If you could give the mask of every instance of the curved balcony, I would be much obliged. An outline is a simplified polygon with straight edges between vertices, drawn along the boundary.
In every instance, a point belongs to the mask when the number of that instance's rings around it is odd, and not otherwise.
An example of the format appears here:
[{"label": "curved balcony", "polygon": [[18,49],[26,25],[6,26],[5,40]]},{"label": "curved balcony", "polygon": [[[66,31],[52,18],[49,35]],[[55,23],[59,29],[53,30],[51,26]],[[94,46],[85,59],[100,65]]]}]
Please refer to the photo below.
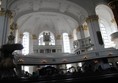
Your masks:
[{"label": "curved balcony", "polygon": [[17,64],[58,64],[69,63],[82,61],[94,59],[100,58],[104,58],[107,57],[105,58],[114,57],[118,57],[118,50],[116,49],[110,48],[105,50],[99,51],[93,51],[85,52],[80,54],[64,53],[47,53],[43,54],[41,53],[33,54],[29,54],[25,56],[23,55],[17,55],[15,56],[15,60]]}]

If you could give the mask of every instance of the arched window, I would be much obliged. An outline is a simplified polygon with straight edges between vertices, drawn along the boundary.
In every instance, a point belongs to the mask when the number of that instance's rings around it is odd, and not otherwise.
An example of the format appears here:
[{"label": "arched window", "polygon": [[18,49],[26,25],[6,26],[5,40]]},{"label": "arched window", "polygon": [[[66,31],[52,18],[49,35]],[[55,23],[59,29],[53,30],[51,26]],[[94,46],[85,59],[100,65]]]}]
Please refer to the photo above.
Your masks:
[{"label": "arched window", "polygon": [[108,36],[108,33],[104,24],[101,19],[99,23],[100,29],[104,43],[105,48],[113,47],[114,45],[112,41],[111,43],[111,40],[109,39],[111,39],[109,34]]},{"label": "arched window", "polygon": [[99,19],[99,23],[100,29],[104,43],[105,48],[114,47],[115,46],[113,42],[111,40],[111,34],[117,31],[117,28],[113,22],[112,22],[114,18],[113,11],[112,13],[111,7],[110,9],[107,5],[101,4],[97,6],[96,6],[95,10],[97,15],[98,15]]},{"label": "arched window", "polygon": [[45,45],[44,38],[43,32],[44,33],[50,33],[50,37],[49,35],[50,39],[49,45],[55,45],[55,41],[54,34],[52,32],[48,31],[44,31],[40,33],[39,38],[39,45]]},{"label": "arched window", "polygon": [[68,33],[63,33],[63,42],[64,48],[64,52],[68,53],[72,52],[70,50],[70,43]]},{"label": "arched window", "polygon": [[23,47],[22,53],[25,55],[29,53],[29,33],[28,32],[24,32],[23,35],[23,37],[22,44],[24,48]]}]

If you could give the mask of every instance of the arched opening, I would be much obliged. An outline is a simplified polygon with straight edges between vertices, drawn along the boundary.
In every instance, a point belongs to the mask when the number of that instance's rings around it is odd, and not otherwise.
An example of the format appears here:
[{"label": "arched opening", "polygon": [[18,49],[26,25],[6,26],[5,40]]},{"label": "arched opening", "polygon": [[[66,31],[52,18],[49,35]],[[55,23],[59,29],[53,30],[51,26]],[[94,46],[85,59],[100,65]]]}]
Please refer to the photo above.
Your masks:
[{"label": "arched opening", "polygon": [[64,51],[66,53],[70,53],[71,52],[70,49],[70,43],[68,33],[63,33],[63,39]]},{"label": "arched opening", "polygon": [[29,53],[29,32],[24,32],[23,35],[22,44],[24,48],[23,48],[22,52],[25,56],[26,55]]},{"label": "arched opening", "polygon": [[95,10],[97,15],[98,15],[99,19],[99,23],[100,29],[104,43],[104,47],[106,48],[113,47],[115,46],[113,42],[111,40],[111,34],[117,31],[117,30],[115,19],[113,23],[114,16],[111,9],[107,6],[105,5],[98,5]]}]

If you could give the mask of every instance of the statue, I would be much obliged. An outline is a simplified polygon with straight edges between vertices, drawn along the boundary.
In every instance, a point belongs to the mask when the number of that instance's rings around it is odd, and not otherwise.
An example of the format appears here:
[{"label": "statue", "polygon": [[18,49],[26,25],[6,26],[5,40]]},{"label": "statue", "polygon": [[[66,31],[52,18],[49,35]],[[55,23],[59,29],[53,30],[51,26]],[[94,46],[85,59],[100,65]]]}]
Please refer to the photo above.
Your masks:
[{"label": "statue", "polygon": [[14,42],[15,37],[11,31],[10,34],[8,37],[8,44],[13,44]]}]

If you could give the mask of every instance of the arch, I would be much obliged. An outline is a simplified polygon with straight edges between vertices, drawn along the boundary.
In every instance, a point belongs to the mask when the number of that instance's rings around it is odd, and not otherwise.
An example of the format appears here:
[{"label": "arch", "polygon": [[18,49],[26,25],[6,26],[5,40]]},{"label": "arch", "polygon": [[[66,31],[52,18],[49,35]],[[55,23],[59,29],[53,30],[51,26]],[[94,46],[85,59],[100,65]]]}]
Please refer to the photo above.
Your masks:
[{"label": "arch", "polygon": [[[107,5],[101,4],[97,6],[96,6],[95,10],[97,15],[99,16],[99,20],[101,20],[101,19],[105,21],[108,25],[107,28],[111,29],[110,30],[110,34],[117,31],[117,27],[115,19],[112,11],[111,8],[110,9]],[[105,23],[105,25],[106,25],[106,24]]]},{"label": "arch", "polygon": [[[102,4],[99,4],[101,5],[96,6],[95,10],[97,15],[98,15],[99,19],[98,22],[99,20],[99,25],[102,36],[104,43],[105,48],[114,47],[114,44],[111,40],[111,36],[109,36],[113,33],[117,31],[116,22],[115,22],[113,13],[111,9],[106,5]],[[114,20],[114,23],[113,21]]]}]

